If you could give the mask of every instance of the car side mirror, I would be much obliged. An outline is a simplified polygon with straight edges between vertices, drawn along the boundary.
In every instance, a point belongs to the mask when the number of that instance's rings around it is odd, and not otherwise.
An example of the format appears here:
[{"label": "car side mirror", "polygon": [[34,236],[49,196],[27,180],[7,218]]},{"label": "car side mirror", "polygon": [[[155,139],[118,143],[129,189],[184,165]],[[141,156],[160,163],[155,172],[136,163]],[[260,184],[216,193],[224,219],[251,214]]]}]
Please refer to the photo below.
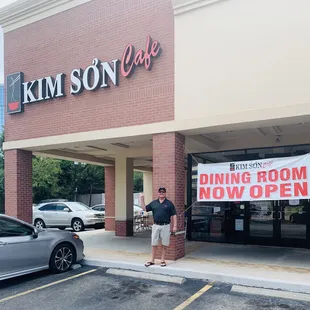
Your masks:
[{"label": "car side mirror", "polygon": [[37,228],[34,228],[33,233],[32,235],[34,239],[38,238],[39,230],[38,232]]},{"label": "car side mirror", "polygon": [[70,212],[70,210],[71,209],[67,208],[62,209],[65,211],[63,212]]}]

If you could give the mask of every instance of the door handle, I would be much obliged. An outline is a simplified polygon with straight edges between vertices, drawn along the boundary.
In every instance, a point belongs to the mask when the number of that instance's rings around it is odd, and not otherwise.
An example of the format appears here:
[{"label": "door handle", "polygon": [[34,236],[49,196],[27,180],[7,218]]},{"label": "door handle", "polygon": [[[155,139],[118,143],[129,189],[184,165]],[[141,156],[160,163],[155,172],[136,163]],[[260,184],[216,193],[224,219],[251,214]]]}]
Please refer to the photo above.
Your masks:
[{"label": "door handle", "polygon": [[2,247],[8,244],[5,242],[0,242],[0,247]]},{"label": "door handle", "polygon": [[280,215],[278,219],[281,220],[282,220],[283,216],[282,212],[280,211],[277,212],[280,214]]}]

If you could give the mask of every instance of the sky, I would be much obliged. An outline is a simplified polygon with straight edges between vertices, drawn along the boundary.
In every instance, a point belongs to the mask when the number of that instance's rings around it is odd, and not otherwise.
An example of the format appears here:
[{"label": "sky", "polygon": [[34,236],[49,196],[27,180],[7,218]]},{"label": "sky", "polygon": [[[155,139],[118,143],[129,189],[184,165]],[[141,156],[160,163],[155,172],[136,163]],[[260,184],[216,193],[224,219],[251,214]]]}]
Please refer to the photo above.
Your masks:
[{"label": "sky", "polygon": [[[4,80],[4,71],[3,54],[3,32],[1,26],[0,27],[0,84],[2,84]],[[0,11],[1,13],[1,8],[13,2],[19,1],[21,0],[0,0]]]}]

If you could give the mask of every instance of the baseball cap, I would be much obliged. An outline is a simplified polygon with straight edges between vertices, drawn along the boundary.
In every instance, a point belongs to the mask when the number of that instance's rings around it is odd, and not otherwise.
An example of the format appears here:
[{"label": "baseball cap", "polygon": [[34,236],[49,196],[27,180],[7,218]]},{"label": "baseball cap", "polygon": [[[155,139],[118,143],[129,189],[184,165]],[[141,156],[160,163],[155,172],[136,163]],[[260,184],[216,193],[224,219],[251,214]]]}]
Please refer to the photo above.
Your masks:
[{"label": "baseball cap", "polygon": [[162,191],[166,192],[166,188],[164,187],[159,187],[158,192]]}]

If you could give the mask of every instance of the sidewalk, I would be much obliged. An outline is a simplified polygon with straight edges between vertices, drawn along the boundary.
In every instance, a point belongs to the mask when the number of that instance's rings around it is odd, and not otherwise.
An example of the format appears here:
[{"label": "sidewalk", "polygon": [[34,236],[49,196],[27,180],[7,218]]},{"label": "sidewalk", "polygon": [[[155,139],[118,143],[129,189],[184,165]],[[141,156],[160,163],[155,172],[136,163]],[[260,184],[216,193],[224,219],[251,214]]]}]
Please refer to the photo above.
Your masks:
[{"label": "sidewalk", "polygon": [[145,267],[144,263],[150,259],[150,247],[147,232],[139,236],[128,238],[117,238],[111,233],[94,233],[88,232],[80,235],[85,242],[85,258],[83,264],[95,266],[133,270],[198,279],[265,288],[286,290],[293,292],[310,293],[310,251],[302,249],[280,248],[223,244],[192,242],[187,242],[186,249],[186,257],[177,261],[167,261],[167,267],[160,267],[157,260],[157,266]]}]

